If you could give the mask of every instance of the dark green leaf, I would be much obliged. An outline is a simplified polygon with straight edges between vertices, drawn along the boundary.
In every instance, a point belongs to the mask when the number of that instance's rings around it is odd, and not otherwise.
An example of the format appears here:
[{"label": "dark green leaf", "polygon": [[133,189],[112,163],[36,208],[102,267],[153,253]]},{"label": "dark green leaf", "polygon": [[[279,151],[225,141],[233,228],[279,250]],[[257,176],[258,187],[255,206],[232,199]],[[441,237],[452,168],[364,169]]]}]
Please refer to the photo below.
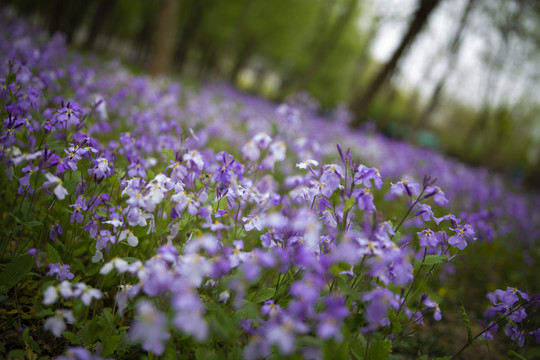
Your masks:
[{"label": "dark green leaf", "polygon": [[8,290],[22,280],[28,273],[31,269],[34,261],[32,254],[24,254],[16,258],[8,265],[4,271],[0,276],[0,284],[5,286]]},{"label": "dark green leaf", "polygon": [[389,314],[389,319],[391,323],[391,330],[393,334],[398,334],[402,332],[402,327],[400,322],[397,316],[396,315],[394,310],[392,310]]},{"label": "dark green leaf", "polygon": [[8,353],[7,358],[15,358],[22,357],[24,358],[26,354],[24,350],[20,349],[16,349],[12,350]]},{"label": "dark green leaf", "polygon": [[218,354],[213,351],[209,349],[204,348],[200,348],[196,350],[196,359],[211,360],[215,359],[219,359],[219,358]]},{"label": "dark green leaf", "polygon": [[515,357],[521,360],[527,360],[526,358],[512,350],[509,350],[507,354],[513,358]]},{"label": "dark green leaf", "polygon": [[62,260],[57,250],[50,244],[48,244],[47,247],[47,252],[49,257],[51,261],[51,263],[62,263]]},{"label": "dark green leaf", "polygon": [[443,255],[427,255],[424,260],[424,265],[434,265],[443,263],[447,261],[448,257],[449,256]]},{"label": "dark green leaf", "polygon": [[103,348],[102,356],[107,356],[112,354],[118,347],[121,343],[122,337],[122,335],[114,335],[102,338]]},{"label": "dark green leaf", "polygon": [[266,288],[260,290],[247,298],[254,303],[259,303],[270,299],[274,296],[275,292],[275,288]]},{"label": "dark green leaf", "polygon": [[16,81],[16,75],[15,73],[11,73],[7,75],[5,81],[5,86],[7,87]]},{"label": "dark green leaf", "polygon": [[369,346],[367,355],[367,359],[372,360],[387,360],[391,353],[392,349],[392,345],[390,341],[386,340],[382,341],[376,341],[372,342]]},{"label": "dark green leaf", "polygon": [[41,348],[40,350],[39,346],[35,340],[30,336],[29,335],[29,328],[27,328],[23,331],[22,336],[23,340],[26,342],[35,353],[40,354],[41,352]]}]

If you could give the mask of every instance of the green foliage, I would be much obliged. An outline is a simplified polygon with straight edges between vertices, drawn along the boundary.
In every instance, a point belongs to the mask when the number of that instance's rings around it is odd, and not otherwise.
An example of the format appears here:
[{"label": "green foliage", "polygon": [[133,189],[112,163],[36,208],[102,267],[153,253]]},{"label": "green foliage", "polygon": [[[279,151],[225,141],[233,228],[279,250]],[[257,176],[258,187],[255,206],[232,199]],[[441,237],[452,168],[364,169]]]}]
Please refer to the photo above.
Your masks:
[{"label": "green foliage", "polygon": [[384,340],[380,341],[375,341],[370,343],[367,354],[366,359],[380,360],[387,360],[392,352],[392,343],[388,340]]},{"label": "green foliage", "polygon": [[32,255],[28,254],[24,254],[17,257],[11,262],[7,266],[4,270],[0,275],[0,286],[7,290],[11,288],[21,281],[30,271],[32,267],[34,261]]}]

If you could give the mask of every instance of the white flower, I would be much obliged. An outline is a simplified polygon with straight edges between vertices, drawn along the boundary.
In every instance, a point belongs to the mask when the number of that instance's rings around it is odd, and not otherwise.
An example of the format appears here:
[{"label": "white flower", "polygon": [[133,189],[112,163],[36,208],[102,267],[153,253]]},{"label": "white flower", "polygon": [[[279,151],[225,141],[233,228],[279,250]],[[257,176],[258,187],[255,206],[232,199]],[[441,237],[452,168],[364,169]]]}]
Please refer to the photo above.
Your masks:
[{"label": "white flower", "polygon": [[65,330],[67,326],[65,320],[70,323],[76,322],[70,310],[57,310],[55,316],[48,318],[45,322],[44,326],[45,330],[51,331],[55,337],[60,337]]},{"label": "white flower", "polygon": [[97,263],[98,262],[103,261],[103,253],[102,255],[101,251],[97,250],[95,254],[91,259],[93,263]]},{"label": "white flower", "polygon": [[57,290],[55,286],[49,286],[44,292],[44,299],[43,301],[44,305],[50,305],[54,304],[57,300],[58,298],[58,294]]},{"label": "white flower", "polygon": [[82,302],[87,306],[90,306],[92,299],[99,299],[102,297],[102,293],[97,289],[86,286],[84,290],[83,291],[81,298]]},{"label": "white flower", "polygon": [[259,159],[260,155],[260,151],[259,149],[254,142],[250,140],[244,145],[243,146],[241,150],[244,159],[247,159],[253,162],[257,161]]},{"label": "white flower", "polygon": [[274,160],[277,161],[282,161],[285,159],[286,153],[286,147],[285,142],[281,141],[279,142],[275,142],[270,146],[270,150]]},{"label": "white flower", "polygon": [[49,173],[45,173],[47,180],[44,184],[45,187],[48,187],[52,185],[56,185],[55,189],[53,191],[59,200],[63,200],[68,193],[66,189],[62,186],[62,180],[59,178]]},{"label": "white flower", "polygon": [[314,166],[315,167],[319,165],[319,164],[316,160],[310,159],[308,159],[306,160],[296,164],[296,168],[297,167],[301,169],[307,169],[309,165],[310,166]]},{"label": "white flower", "polygon": [[127,242],[130,246],[135,247],[138,245],[138,239],[133,233],[130,229],[126,229],[119,234],[118,241],[121,241],[127,238]]},{"label": "white flower", "polygon": [[70,282],[66,280],[65,280],[61,282],[58,287],[58,291],[62,297],[66,299],[71,297],[74,296],[73,289],[72,291],[72,286]]},{"label": "white flower", "polygon": [[226,291],[221,292],[218,297],[219,301],[219,302],[226,303],[230,297],[230,292],[228,290],[224,290]]},{"label": "white flower", "polygon": [[272,138],[267,134],[262,132],[257,134],[252,138],[252,141],[262,149],[266,149],[270,144],[272,142]]},{"label": "white flower", "polygon": [[129,269],[129,265],[128,262],[120,258],[114,258],[114,259],[104,265],[100,271],[100,274],[105,275],[107,275],[115,267],[119,275],[125,272]]}]

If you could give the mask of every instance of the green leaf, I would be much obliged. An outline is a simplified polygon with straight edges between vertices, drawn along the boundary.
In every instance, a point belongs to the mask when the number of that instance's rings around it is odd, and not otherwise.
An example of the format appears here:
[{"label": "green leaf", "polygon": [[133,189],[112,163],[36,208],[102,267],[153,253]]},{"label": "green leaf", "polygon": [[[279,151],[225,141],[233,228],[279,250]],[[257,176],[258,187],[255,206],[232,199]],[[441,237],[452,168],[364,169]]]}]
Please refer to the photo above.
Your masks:
[{"label": "green leaf", "polygon": [[391,354],[392,346],[391,342],[388,339],[383,341],[375,341],[370,344],[367,355],[367,359],[372,360],[387,360]]},{"label": "green leaf", "polygon": [[62,334],[63,337],[69,341],[74,344],[81,344],[80,341],[80,340],[77,335],[72,332],[68,331],[64,331]]},{"label": "green leaf", "polygon": [[33,221],[26,222],[25,225],[26,227],[30,228],[37,227],[42,225],[42,222],[41,222],[37,220],[33,220]]},{"label": "green leaf", "polygon": [[473,339],[471,327],[471,324],[464,305],[462,301],[460,301],[461,305],[460,304],[461,313],[463,317],[463,322],[467,329],[468,339],[467,344],[471,347],[473,347]]},{"label": "green leaf", "polygon": [[[449,356],[444,356],[446,357],[437,357],[431,359],[433,360],[449,360],[453,357]],[[427,355],[425,355],[426,357],[427,360]]]},{"label": "green leaf", "polygon": [[351,209],[354,205],[355,203],[355,199],[353,198],[349,198],[345,203],[344,209],[347,210]]},{"label": "green leaf", "polygon": [[122,339],[122,335],[113,335],[111,336],[105,337],[102,339],[103,347],[103,351],[101,355],[103,356],[107,356],[112,354],[118,347],[121,343]]},{"label": "green leaf", "polygon": [[393,334],[398,334],[402,332],[402,327],[400,322],[394,310],[392,310],[389,314],[389,319],[391,323],[391,330]]},{"label": "green leaf", "polygon": [[41,348],[40,350],[39,346],[35,340],[30,336],[29,335],[29,328],[27,328],[23,331],[22,336],[23,340],[26,342],[35,353],[40,354],[41,352]]},{"label": "green leaf", "polygon": [[427,255],[424,260],[424,265],[434,265],[443,263],[447,261],[448,257],[449,256],[443,255]]},{"label": "green leaf", "polygon": [[24,358],[26,354],[24,350],[20,349],[16,349],[12,350],[8,353],[7,358],[17,358],[22,357]]},{"label": "green leaf", "polygon": [[209,349],[204,348],[200,348],[196,350],[196,359],[212,360],[216,359],[216,360],[220,358],[217,353]]},{"label": "green leaf", "polygon": [[338,287],[341,292],[346,295],[353,300],[356,300],[358,296],[358,291],[354,290],[343,278],[338,276],[337,278],[336,276],[336,283]]},{"label": "green leaf", "polygon": [[0,285],[4,285],[8,290],[22,280],[30,271],[33,265],[34,260],[32,254],[24,254],[14,259],[6,268],[0,276]]},{"label": "green leaf", "polygon": [[448,256],[444,255],[427,255],[422,262],[422,260],[418,260],[414,262],[414,270],[418,269],[421,265],[424,266],[431,266],[441,264],[447,262]]},{"label": "green leaf", "polygon": [[515,357],[521,360],[527,360],[526,358],[512,350],[509,350],[507,354],[513,358]]},{"label": "green leaf", "polygon": [[62,261],[61,257],[56,249],[50,244],[48,244],[47,247],[47,252],[49,257],[51,261],[51,263],[62,263]]},{"label": "green leaf", "polygon": [[11,73],[7,75],[5,81],[5,86],[7,87],[16,81],[16,75],[15,73]]},{"label": "green leaf", "polygon": [[261,290],[260,290],[249,297],[248,296],[248,300],[254,303],[259,303],[270,299],[274,296],[275,292],[275,288],[266,288]]}]

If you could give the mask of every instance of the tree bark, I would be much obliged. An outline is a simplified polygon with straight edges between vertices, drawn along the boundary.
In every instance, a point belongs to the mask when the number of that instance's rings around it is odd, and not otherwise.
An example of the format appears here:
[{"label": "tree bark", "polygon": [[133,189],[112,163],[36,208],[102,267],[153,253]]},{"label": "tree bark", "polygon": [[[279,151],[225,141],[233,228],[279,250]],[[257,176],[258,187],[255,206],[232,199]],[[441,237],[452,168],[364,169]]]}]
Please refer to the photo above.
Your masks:
[{"label": "tree bark", "polygon": [[355,119],[352,126],[358,126],[363,120],[371,103],[384,83],[388,80],[396,69],[399,61],[413,43],[424,27],[432,13],[441,2],[441,0],[419,0],[419,4],[414,16],[410,23],[407,31],[403,37],[399,45],[394,52],[391,58],[380,70],[369,86],[367,90],[362,96],[358,98],[351,104],[351,108],[355,115]]},{"label": "tree bark", "polygon": [[176,22],[178,11],[179,0],[161,0],[158,11],[155,27],[153,48],[152,55],[152,62],[150,71],[152,75],[158,75],[163,74],[169,71],[172,63],[174,46]]}]

